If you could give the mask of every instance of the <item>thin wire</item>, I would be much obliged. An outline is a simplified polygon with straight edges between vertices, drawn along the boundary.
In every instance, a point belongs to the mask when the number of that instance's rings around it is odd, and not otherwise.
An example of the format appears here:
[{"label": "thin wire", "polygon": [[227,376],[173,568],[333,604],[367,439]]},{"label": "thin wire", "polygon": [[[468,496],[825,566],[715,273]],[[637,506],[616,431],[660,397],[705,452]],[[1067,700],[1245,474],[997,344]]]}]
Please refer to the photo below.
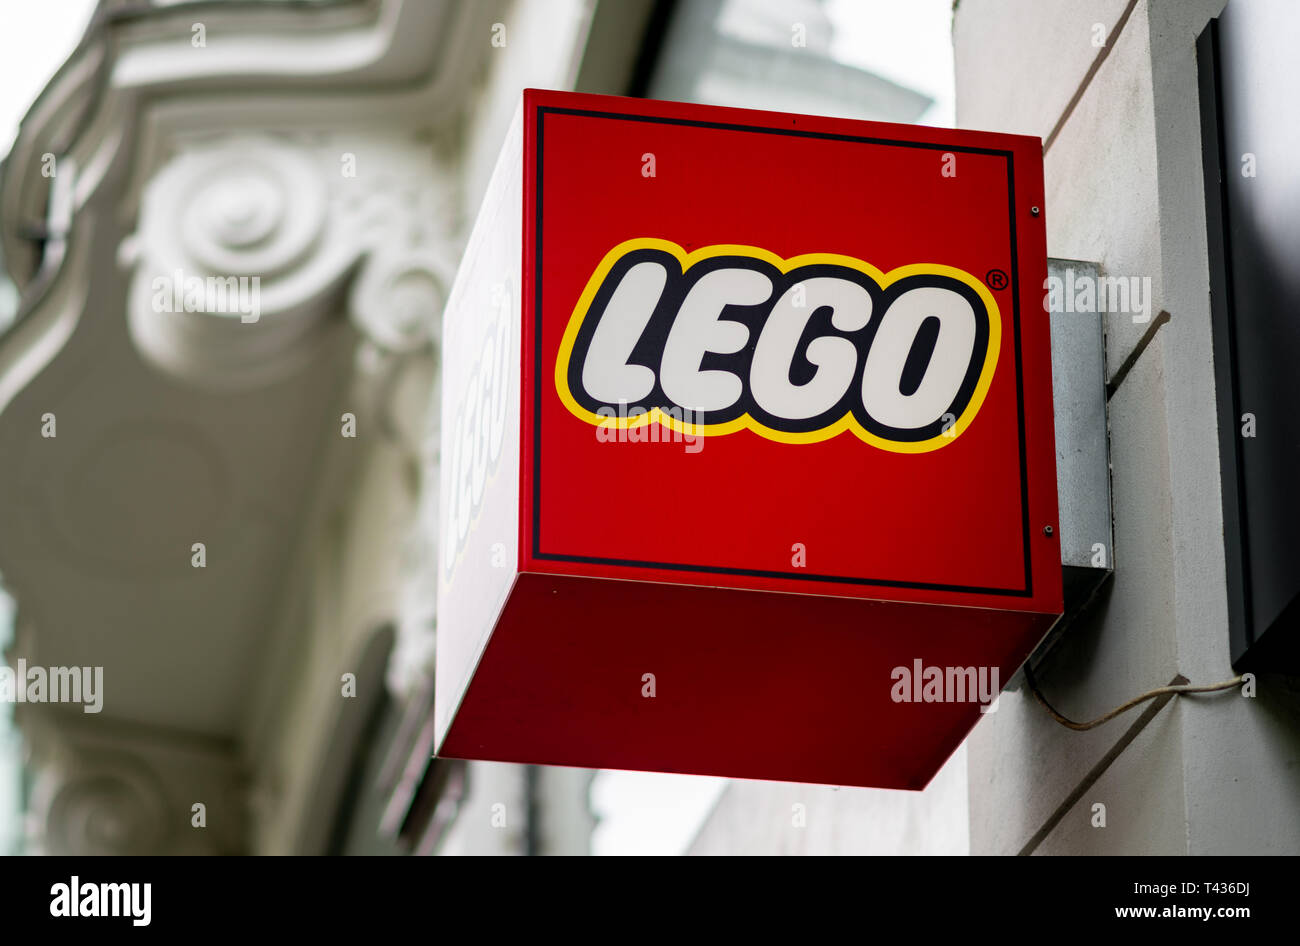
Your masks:
[{"label": "thin wire", "polygon": [[1058,723],[1075,731],[1087,731],[1103,724],[1146,701],[1165,695],[1205,693],[1227,690],[1240,685],[1244,682],[1243,676],[1239,675],[1233,679],[1214,684],[1198,686],[1188,684],[1163,686],[1144,693],[1130,700],[1092,721],[1081,723],[1069,719],[1055,710],[1038,689],[1031,670],[1026,663],[1024,670],[1026,683],[1037,700]]}]

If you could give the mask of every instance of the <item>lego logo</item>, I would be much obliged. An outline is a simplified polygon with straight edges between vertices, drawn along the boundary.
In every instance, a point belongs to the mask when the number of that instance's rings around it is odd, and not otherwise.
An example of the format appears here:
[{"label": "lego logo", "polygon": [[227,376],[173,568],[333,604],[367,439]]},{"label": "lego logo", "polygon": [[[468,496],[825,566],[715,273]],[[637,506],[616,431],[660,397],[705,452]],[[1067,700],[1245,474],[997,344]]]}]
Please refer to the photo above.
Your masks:
[{"label": "lego logo", "polygon": [[849,431],[870,444],[894,452],[920,453],[946,446],[970,426],[992,382],[1002,332],[997,304],[985,286],[965,271],[938,264],[912,264],[885,273],[853,257],[819,253],[784,259],[756,247],[718,244],[689,252],[665,240],[637,239],[618,244],[596,267],[568,322],[555,368],[556,389],[569,410],[584,421],[602,427],[630,427],[656,423],[697,435],[726,435],[746,428],[768,439],[790,443],[813,443]]},{"label": "lego logo", "polygon": [[449,430],[444,431],[442,460],[446,479],[443,548],[456,551],[443,557],[448,577],[452,574],[481,510],[486,488],[498,468],[504,442],[508,409],[512,358],[510,341],[514,333],[514,303],[516,296],[509,284],[503,283],[492,288],[487,309],[478,322],[483,328],[476,359],[465,384]]}]

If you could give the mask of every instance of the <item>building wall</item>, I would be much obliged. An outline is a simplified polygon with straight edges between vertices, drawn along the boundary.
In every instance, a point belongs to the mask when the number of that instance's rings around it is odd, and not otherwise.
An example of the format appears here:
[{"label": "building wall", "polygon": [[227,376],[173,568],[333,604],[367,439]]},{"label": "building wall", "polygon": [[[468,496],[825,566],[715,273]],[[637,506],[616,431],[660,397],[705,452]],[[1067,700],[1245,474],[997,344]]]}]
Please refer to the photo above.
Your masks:
[{"label": "building wall", "polygon": [[967,780],[965,747],[959,749],[923,792],[913,792],[743,780],[731,780],[688,852],[697,855],[815,854],[820,855],[961,855],[970,853],[966,814]]},{"label": "building wall", "polygon": [[[1099,262],[1105,275],[1150,277],[1154,297],[1148,322],[1120,312],[1106,316],[1114,526],[1114,582],[1039,668],[1039,685],[1062,714],[1089,719],[1180,674],[1197,684],[1230,679],[1227,620],[1194,38],[1225,0],[960,0],[954,20],[958,125],[1044,137],[1049,255]],[[1004,694],[999,712],[980,723],[968,743],[971,853],[1300,853],[1300,723],[1295,690],[1283,679],[1260,677],[1258,699],[1246,699],[1236,690],[1213,696],[1177,698],[1147,718],[1138,710],[1088,733],[1071,732],[1050,719],[1025,691]],[[1094,826],[1096,804],[1105,804],[1106,827]]]}]

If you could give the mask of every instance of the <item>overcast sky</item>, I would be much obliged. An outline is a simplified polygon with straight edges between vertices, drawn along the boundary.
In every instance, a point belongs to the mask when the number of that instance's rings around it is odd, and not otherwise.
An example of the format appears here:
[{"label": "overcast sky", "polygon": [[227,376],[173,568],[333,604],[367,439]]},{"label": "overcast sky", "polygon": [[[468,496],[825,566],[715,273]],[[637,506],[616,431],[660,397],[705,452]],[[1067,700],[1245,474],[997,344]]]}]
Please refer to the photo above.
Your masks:
[{"label": "overcast sky", "polygon": [[74,48],[83,34],[95,4],[93,0],[0,0],[0,155],[7,154],[23,115],[60,64]]},{"label": "overcast sky", "polygon": [[951,40],[952,0],[826,0],[825,9],[835,28],[831,51],[834,57],[926,94],[936,101],[917,123],[949,127],[954,125],[954,73]]}]

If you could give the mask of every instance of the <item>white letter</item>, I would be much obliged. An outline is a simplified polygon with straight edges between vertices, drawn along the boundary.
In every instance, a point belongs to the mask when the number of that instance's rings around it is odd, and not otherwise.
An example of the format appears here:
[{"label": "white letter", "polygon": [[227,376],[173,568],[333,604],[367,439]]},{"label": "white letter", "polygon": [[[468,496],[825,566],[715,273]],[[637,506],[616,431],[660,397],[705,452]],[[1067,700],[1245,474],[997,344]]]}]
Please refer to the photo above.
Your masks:
[{"label": "white letter", "polygon": [[[937,422],[950,407],[965,377],[974,349],[976,334],[975,314],[969,302],[956,291],[938,287],[921,287],[904,292],[886,310],[867,357],[862,385],[863,404],[867,414],[880,424],[902,430],[921,428]],[[921,325],[931,317],[939,319],[940,325],[933,351],[917,388],[906,395],[901,391],[902,375]]]},{"label": "white letter", "polygon": [[[86,703],[83,707],[83,713],[96,714],[102,711],[103,705],[103,666],[93,668],[87,667],[83,669],[83,681],[82,690]],[[92,678],[94,682],[92,687],[91,682]]]},{"label": "white letter", "polygon": [[[868,324],[872,310],[872,298],[862,286],[847,280],[833,277],[818,277],[801,281],[788,289],[776,303],[758,337],[751,369],[751,388],[755,401],[765,411],[777,417],[794,420],[816,417],[833,408],[849,388],[857,365],[857,348],[846,338],[826,336],[813,339],[808,346],[806,358],[817,368],[809,382],[798,385],[790,383],[789,374],[797,346],[813,313],[822,307],[832,307],[831,323],[837,330],[845,332],[860,330]],[[809,301],[803,309],[794,305],[794,291],[803,287]]]},{"label": "white letter", "polygon": [[1000,672],[998,667],[993,666],[985,673],[985,668],[981,666],[979,676],[980,698],[981,705],[980,712],[985,713],[995,712],[997,707],[997,699],[1001,690],[999,678]]},{"label": "white letter", "polygon": [[136,906],[141,908],[137,910],[133,905],[132,913],[137,919],[133,920],[133,925],[138,927],[147,926],[151,923],[151,883],[141,883],[137,891]]},{"label": "white letter", "polygon": [[741,350],[749,340],[749,329],[741,323],[718,318],[727,305],[750,306],[764,302],[772,292],[771,279],[755,270],[727,267],[706,273],[688,291],[667,338],[662,359],[660,382],[667,397],[677,405],[699,411],[720,411],[735,404],[743,392],[743,381],[730,371],[700,369],[705,353],[729,354]]},{"label": "white letter", "polygon": [[60,883],[51,886],[51,892],[54,896],[50,908],[50,912],[52,916],[63,916],[65,917],[69,915],[69,890],[68,885]]},{"label": "white letter", "polygon": [[650,393],[654,385],[654,372],[648,367],[627,363],[663,291],[668,275],[663,264],[647,261],[634,265],[625,272],[599,319],[582,367],[582,384],[589,397],[605,403],[638,402]]}]

